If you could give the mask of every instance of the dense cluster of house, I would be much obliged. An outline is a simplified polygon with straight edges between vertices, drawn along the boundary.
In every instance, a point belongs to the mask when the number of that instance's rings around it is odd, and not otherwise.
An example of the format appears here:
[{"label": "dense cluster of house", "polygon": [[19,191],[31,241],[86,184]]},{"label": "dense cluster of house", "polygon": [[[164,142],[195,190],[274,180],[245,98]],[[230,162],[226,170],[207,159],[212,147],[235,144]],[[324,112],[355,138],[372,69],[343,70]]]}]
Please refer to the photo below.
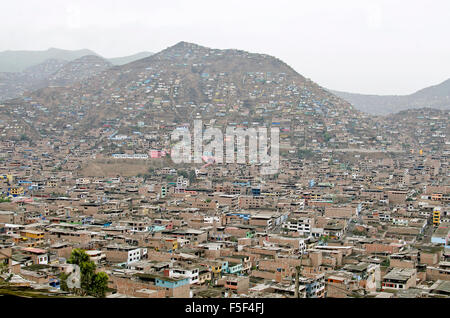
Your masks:
[{"label": "dense cluster of house", "polygon": [[[66,262],[74,248],[84,249],[109,278],[109,297],[294,297],[432,297],[449,295],[450,264],[449,259],[450,185],[438,185],[448,172],[447,155],[408,154],[402,158],[379,158],[363,155],[352,162],[354,154],[340,159],[335,153],[320,154],[321,159],[283,159],[278,176],[264,176],[251,164],[200,165],[191,169],[170,167],[154,168],[148,175],[131,177],[84,177],[78,172],[83,160],[70,155],[71,150],[61,145],[57,151],[43,142],[39,147],[41,153],[11,141],[1,143],[7,154],[0,164],[0,192],[3,201],[0,205],[0,261],[8,265],[8,272],[3,277],[13,274],[11,280],[14,284],[50,289],[59,287],[60,273],[72,273],[74,267]],[[54,156],[60,157],[63,170],[55,166]]]}]

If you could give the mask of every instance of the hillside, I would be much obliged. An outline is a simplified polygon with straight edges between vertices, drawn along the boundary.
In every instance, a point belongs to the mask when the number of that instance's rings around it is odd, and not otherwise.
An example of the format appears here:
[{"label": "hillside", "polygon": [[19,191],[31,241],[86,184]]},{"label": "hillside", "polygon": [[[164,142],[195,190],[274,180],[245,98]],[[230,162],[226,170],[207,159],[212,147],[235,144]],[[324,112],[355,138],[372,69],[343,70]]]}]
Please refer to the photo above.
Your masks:
[{"label": "hillside", "polygon": [[[114,66],[68,87],[49,87],[25,94],[23,98],[7,101],[6,105],[24,113],[33,113],[30,122],[48,123],[47,133],[53,134],[57,131],[66,134],[79,135],[111,123],[120,127],[121,132],[132,134],[139,120],[146,127],[172,127],[198,119],[218,127],[240,124],[246,126],[265,125],[279,125],[286,139],[286,147],[306,146],[310,144],[331,143],[336,147],[345,140],[351,140],[357,145],[361,144],[360,138],[372,142],[375,131],[365,129],[373,123],[369,117],[363,116],[348,103],[301,75],[285,63],[275,57],[238,50],[224,50],[212,49],[190,43],[181,42],[154,55],[122,66]],[[61,129],[70,125],[71,129]],[[306,143],[306,137],[311,141]]]},{"label": "hillside", "polygon": [[58,70],[47,77],[47,86],[66,86],[71,85],[77,82],[82,81],[92,76],[96,75],[112,66],[110,62],[106,60],[101,57],[94,55],[88,55],[67,63],[60,68]]},{"label": "hillside", "polygon": [[22,95],[26,90],[33,90],[47,86],[46,79],[52,74],[65,65],[68,61],[55,59],[48,59],[42,63],[29,67],[22,72],[0,72],[0,101],[17,97]]},{"label": "hillside", "polygon": [[40,64],[29,67],[22,72],[13,73],[9,72],[0,73],[0,101],[20,97],[25,91],[32,91],[50,86],[66,86],[85,79],[98,73],[112,66],[110,62],[98,56],[92,55],[88,55],[72,61],[53,59],[47,60]]}]

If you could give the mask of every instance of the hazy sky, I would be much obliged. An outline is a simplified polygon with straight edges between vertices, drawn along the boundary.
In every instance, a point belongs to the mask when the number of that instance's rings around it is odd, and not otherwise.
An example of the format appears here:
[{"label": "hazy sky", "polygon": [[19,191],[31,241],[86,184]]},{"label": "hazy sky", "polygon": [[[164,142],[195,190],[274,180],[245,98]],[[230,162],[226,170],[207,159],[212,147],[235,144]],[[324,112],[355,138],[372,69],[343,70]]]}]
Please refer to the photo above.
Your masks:
[{"label": "hazy sky", "polygon": [[1,0],[0,5],[0,50],[44,50],[50,47],[69,49],[89,48],[106,57],[113,57],[127,55],[142,51],[157,52],[181,41],[185,41],[220,49],[233,48],[273,55],[283,60],[303,75],[328,88],[352,92],[382,94],[408,94],[424,87],[437,84],[450,78],[450,0],[312,0],[308,1],[292,0],[159,0],[82,0],[76,1],[62,0]]}]

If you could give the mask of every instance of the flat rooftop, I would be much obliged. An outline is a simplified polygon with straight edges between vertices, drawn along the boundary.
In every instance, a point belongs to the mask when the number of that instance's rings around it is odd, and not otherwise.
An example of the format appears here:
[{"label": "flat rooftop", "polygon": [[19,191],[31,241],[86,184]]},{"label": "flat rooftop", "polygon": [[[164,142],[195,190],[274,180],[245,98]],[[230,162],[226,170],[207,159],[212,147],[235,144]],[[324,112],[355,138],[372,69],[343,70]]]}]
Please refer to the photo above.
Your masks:
[{"label": "flat rooftop", "polygon": [[406,281],[410,279],[412,275],[416,274],[416,269],[402,268],[393,268],[389,273],[384,276],[384,280],[389,279],[389,280]]}]

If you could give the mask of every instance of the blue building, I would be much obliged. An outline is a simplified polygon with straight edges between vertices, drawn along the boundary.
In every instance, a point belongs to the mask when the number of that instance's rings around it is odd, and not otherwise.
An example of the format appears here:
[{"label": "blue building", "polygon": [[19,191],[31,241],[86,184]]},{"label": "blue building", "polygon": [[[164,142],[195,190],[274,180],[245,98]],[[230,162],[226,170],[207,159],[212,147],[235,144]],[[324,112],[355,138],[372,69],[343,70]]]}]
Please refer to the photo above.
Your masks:
[{"label": "blue building", "polygon": [[155,286],[166,288],[174,288],[186,285],[190,285],[188,284],[190,283],[189,278],[174,279],[176,278],[162,277],[164,278],[156,278],[155,281]]},{"label": "blue building", "polygon": [[243,268],[242,263],[229,263],[227,268],[226,272],[232,274],[240,274],[242,272]]}]

